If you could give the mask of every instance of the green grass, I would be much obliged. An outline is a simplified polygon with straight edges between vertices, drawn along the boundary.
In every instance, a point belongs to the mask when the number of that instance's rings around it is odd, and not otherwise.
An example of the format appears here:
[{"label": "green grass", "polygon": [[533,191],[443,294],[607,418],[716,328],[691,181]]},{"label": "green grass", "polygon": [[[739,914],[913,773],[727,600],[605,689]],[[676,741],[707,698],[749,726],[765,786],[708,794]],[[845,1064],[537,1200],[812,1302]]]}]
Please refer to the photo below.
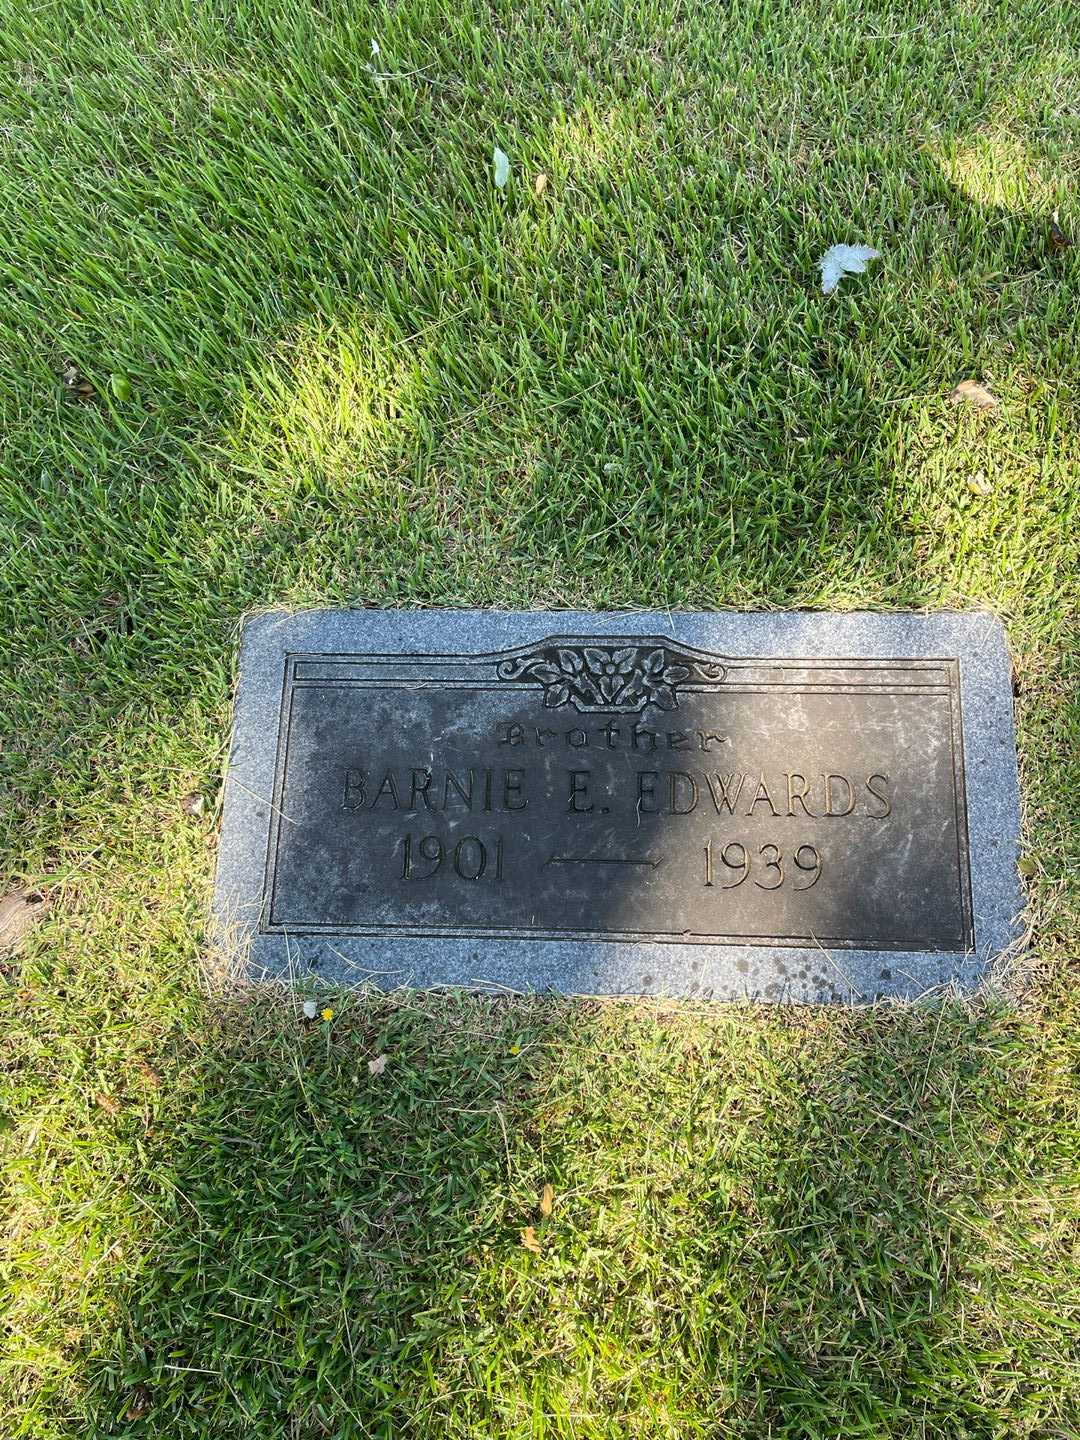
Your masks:
[{"label": "green grass", "polygon": [[[297,0],[0,0],[0,586],[3,885],[44,889],[53,907],[0,981],[5,1226],[0,1431],[5,1437],[759,1437],[763,1440],[1066,1440],[1080,1415],[1080,1015],[1072,966],[1080,943],[1080,246],[1053,247],[1049,221],[1080,242],[1080,24],[1070,0],[867,3],[405,0],[391,9]],[[1015,653],[1033,925],[1032,950],[998,997],[853,1014],[339,995],[333,1020],[305,1027],[290,1000],[226,996],[208,979],[202,948],[240,616],[259,605],[873,606],[989,605],[1007,620]],[[815,261],[836,240],[875,244],[884,258],[822,298]],[[988,383],[1001,404],[979,414],[946,398],[964,377]],[[491,183],[493,145],[513,163],[505,192]]]}]

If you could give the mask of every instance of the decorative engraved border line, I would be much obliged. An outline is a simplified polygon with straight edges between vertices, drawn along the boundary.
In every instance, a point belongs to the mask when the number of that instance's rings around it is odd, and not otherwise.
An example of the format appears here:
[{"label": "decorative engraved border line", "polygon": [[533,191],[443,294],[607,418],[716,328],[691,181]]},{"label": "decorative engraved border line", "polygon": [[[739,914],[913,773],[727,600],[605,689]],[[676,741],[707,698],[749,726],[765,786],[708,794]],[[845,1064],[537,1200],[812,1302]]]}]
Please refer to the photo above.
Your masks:
[{"label": "decorative engraved border line", "polygon": [[[882,683],[863,685],[846,685],[842,682],[823,682],[804,684],[794,682],[750,684],[739,685],[728,682],[721,687],[682,685],[679,689],[692,694],[711,694],[719,698],[729,694],[767,694],[796,691],[800,693],[860,695],[865,694],[947,694],[952,692],[948,683],[932,684],[887,685]],[[427,690],[445,690],[530,693],[539,694],[539,685],[512,681],[473,681],[462,678],[422,681],[398,677],[390,680],[345,678],[339,679],[302,679],[293,681],[293,688],[404,690],[411,692]],[[627,719],[641,719],[641,711],[623,715]],[[623,712],[607,710],[595,712],[607,715],[618,715]]]},{"label": "decorative engraved border line", "polygon": [[[539,680],[506,679],[498,673],[510,657],[532,656],[561,645],[607,649],[669,646],[675,659],[679,653],[721,671],[719,678],[688,678],[677,682],[677,688],[690,694],[719,693],[762,693],[766,689],[786,689],[809,693],[866,693],[878,685],[886,693],[908,693],[891,680],[864,681],[854,677],[875,672],[895,673],[896,669],[942,674],[942,680],[912,678],[907,684],[912,691],[936,692],[950,687],[949,657],[901,657],[865,659],[822,657],[725,657],[671,640],[627,635],[616,637],[549,637],[533,645],[482,654],[334,654],[296,653],[286,658],[293,661],[293,684],[349,685],[361,688],[388,688],[407,679],[405,675],[303,675],[301,666],[333,668],[354,665],[377,670],[380,665],[400,671],[421,668],[496,669],[496,675],[417,676],[407,678],[410,688],[488,689],[492,684],[507,690],[537,690],[543,688]],[[800,672],[804,677],[816,671],[845,671],[852,679],[757,679],[749,684],[734,677],[744,672]],[[655,705],[593,704],[577,707],[582,714],[644,714]],[[659,713],[672,713],[662,707]]]},{"label": "decorative engraved border line", "polygon": [[[732,670],[758,669],[788,671],[831,669],[859,672],[878,670],[889,671],[899,666],[909,669],[935,671],[946,669],[954,662],[952,657],[918,657],[898,656],[861,659],[854,657],[787,657],[721,656],[657,637],[621,636],[617,637],[551,637],[532,646],[484,653],[446,652],[428,654],[404,653],[289,652],[285,658],[298,666],[302,664],[392,666],[406,668],[455,666],[478,667],[496,666],[504,659],[563,644],[579,644],[601,649],[650,644],[683,650],[706,663]],[[725,681],[694,682],[722,686]]]},{"label": "decorative engraved border line", "polygon": [[859,669],[887,669],[898,664],[910,668],[934,669],[949,668],[956,657],[896,655],[865,657],[836,655],[790,656],[723,655],[684,643],[670,636],[643,636],[639,634],[597,635],[587,636],[551,635],[522,646],[486,652],[449,651],[363,651],[289,651],[284,658],[299,663],[313,661],[337,663],[386,663],[408,665],[448,664],[455,663],[490,664],[554,645],[585,644],[602,648],[648,644],[665,645],[685,651],[713,664],[729,666],[767,666],[771,668],[794,669],[825,667]]},{"label": "decorative engraved border line", "polygon": [[[766,663],[748,656],[724,662],[732,667],[775,663],[777,668],[936,669],[945,671],[948,679],[942,684],[902,687],[838,682],[832,685],[797,682],[736,686],[723,682],[693,686],[696,693],[768,694],[776,690],[800,690],[817,694],[948,694],[951,720],[950,749],[962,932],[956,944],[944,945],[939,941],[892,941],[812,936],[770,937],[699,932],[624,932],[609,930],[553,930],[549,927],[419,926],[388,921],[376,926],[268,923],[277,876],[281,828],[283,789],[287,772],[293,696],[298,688],[457,689],[538,691],[539,686],[493,678],[484,683],[442,679],[423,686],[403,677],[367,682],[350,679],[297,681],[296,664],[316,660],[426,664],[432,661],[489,663],[500,655],[537,649],[531,645],[514,652],[491,652],[480,656],[320,655],[310,652],[285,654],[273,799],[264,868],[259,935],[331,935],[362,938],[397,938],[395,931],[418,938],[472,938],[659,943],[726,944],[788,948],[825,948],[970,954],[974,946],[959,660],[953,657],[899,657],[866,661],[787,657]],[[600,646],[613,643],[597,636]]]},{"label": "decorative engraved border line", "polygon": [[621,943],[732,945],[800,949],[840,949],[968,955],[973,953],[973,946],[960,943],[943,945],[940,940],[905,939],[901,941],[874,939],[849,939],[827,936],[766,936],[728,932],[716,934],[682,930],[673,932],[594,930],[544,930],[523,925],[511,928],[452,926],[444,928],[387,922],[380,926],[293,925],[280,923],[272,928],[260,930],[258,934],[301,938],[323,935],[342,938],[501,939],[546,942],[582,940]]},{"label": "decorative engraved border line", "polygon": [[966,797],[966,775],[962,720],[959,660],[953,660],[949,693],[950,716],[952,727],[951,743],[955,830],[963,930],[970,948],[974,949],[974,920],[970,873],[970,846]]}]

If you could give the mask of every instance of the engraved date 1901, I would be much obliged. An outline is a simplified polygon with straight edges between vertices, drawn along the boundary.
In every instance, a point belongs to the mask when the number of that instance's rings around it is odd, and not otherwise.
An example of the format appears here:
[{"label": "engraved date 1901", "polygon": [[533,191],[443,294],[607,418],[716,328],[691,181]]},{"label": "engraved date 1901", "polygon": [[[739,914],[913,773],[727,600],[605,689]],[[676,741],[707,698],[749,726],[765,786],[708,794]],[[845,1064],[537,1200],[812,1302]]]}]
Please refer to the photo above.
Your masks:
[{"label": "engraved date 1901", "polygon": [[770,843],[762,845],[754,855],[742,842],[732,841],[717,849],[711,837],[704,847],[704,886],[727,889],[739,886],[751,877],[754,885],[765,890],[777,890],[789,879],[796,890],[807,890],[817,883],[821,875],[822,863],[820,853],[812,844],[799,845],[790,856],[790,864],[796,874],[785,871],[786,858],[780,848]]},{"label": "engraved date 1901", "polygon": [[479,880],[486,875],[490,879],[499,880],[503,879],[503,840],[501,836],[495,838],[494,844],[472,835],[463,837],[452,846],[436,835],[424,835],[416,841],[410,833],[402,837],[402,880],[429,879],[439,872],[446,863],[458,878],[471,881]]}]

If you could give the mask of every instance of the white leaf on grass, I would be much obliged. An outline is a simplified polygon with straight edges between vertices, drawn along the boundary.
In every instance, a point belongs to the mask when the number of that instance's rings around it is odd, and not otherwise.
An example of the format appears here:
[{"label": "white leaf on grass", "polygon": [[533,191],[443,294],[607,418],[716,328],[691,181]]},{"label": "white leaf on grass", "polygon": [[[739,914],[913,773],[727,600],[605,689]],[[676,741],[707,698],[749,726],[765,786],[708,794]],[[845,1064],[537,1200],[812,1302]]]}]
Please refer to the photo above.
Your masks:
[{"label": "white leaf on grass", "polygon": [[372,38],[370,42],[372,59],[378,57],[380,53],[380,48],[376,39]]},{"label": "white leaf on grass", "polygon": [[494,179],[496,186],[500,189],[504,189],[508,181],[510,170],[509,156],[495,145],[493,152]]},{"label": "white leaf on grass", "polygon": [[306,1019],[310,1020],[314,1020],[318,1013],[318,1007],[316,1002],[308,1000],[303,1002],[303,1014]]},{"label": "white leaf on grass", "polygon": [[865,272],[868,261],[880,257],[880,252],[873,248],[865,245],[855,245],[837,244],[830,247],[820,259],[819,264],[822,274],[822,290],[827,295],[835,291],[841,279],[847,274],[859,274]]},{"label": "white leaf on grass", "polygon": [[368,1061],[368,1070],[370,1075],[375,1076],[379,1076],[383,1074],[389,1057],[385,1054],[381,1054],[373,1059]]}]

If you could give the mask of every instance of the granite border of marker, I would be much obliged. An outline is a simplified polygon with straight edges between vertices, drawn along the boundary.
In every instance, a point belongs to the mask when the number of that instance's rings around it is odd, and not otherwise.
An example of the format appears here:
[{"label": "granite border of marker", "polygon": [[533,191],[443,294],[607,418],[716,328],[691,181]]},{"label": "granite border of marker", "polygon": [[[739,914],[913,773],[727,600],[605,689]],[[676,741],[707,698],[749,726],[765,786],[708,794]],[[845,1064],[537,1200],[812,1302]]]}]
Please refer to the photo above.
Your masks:
[{"label": "granite border of marker", "polygon": [[[271,611],[248,619],[243,628],[233,736],[227,770],[212,930],[218,948],[255,979],[293,979],[313,975],[336,984],[580,992],[574,978],[588,971],[590,995],[652,994],[701,999],[858,1004],[886,997],[915,998],[950,983],[970,991],[985,981],[993,961],[1019,939],[1023,900],[1018,876],[1019,800],[1010,661],[1003,624],[988,612],[883,613],[775,612],[613,612],[430,610]],[[696,945],[689,964],[686,945],[663,942],[290,935],[258,933],[276,761],[284,660],[287,654],[491,653],[566,633],[612,640],[645,634],[665,637],[718,654],[754,658],[946,658],[959,660],[967,814],[975,943],[971,953],[805,949],[759,945]]]}]

